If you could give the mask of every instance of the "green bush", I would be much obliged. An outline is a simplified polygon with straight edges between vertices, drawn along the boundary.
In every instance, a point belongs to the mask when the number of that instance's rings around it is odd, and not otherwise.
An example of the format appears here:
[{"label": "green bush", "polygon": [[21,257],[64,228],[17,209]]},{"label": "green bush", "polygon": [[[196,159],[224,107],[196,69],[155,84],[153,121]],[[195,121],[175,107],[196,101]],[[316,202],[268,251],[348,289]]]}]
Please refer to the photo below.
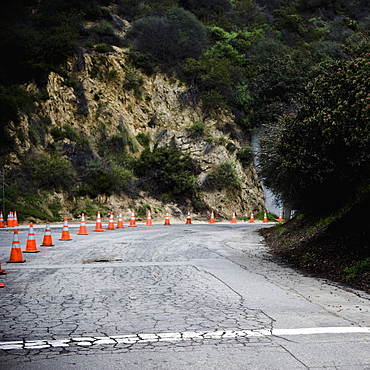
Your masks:
[{"label": "green bush", "polygon": [[203,92],[201,95],[202,103],[203,103],[203,107],[205,111],[210,111],[220,109],[228,109],[229,107],[222,93],[217,89],[211,89],[213,90]]},{"label": "green bush", "polygon": [[181,61],[187,58],[199,58],[204,50],[207,43],[207,34],[205,26],[191,13],[181,8],[172,8],[162,17],[152,17],[142,18],[133,22],[130,30],[127,35],[133,46],[134,50],[144,54],[151,54],[160,64],[172,67]]},{"label": "green bush", "polygon": [[144,80],[140,72],[135,69],[130,67],[126,67],[125,72],[126,72],[124,84],[124,88],[128,90],[133,90],[134,93],[136,97],[141,98],[143,93],[143,88]]},{"label": "green bush", "polygon": [[138,145],[136,141],[126,129],[124,132],[112,135],[108,138],[102,137],[99,141],[99,153],[103,156],[105,156],[110,159],[114,161],[125,155],[129,150],[132,154],[138,151]]},{"label": "green bush", "polygon": [[55,142],[63,141],[66,137],[74,144],[76,149],[87,152],[92,152],[92,144],[88,137],[84,133],[80,133],[75,130],[68,124],[64,124],[62,128],[55,126],[51,128],[50,132]]},{"label": "green bush", "polygon": [[134,50],[131,50],[129,57],[132,64],[133,65],[144,73],[148,75],[152,75],[155,71],[155,68],[157,64],[156,59],[152,54],[143,52],[139,52]]},{"label": "green bush", "polygon": [[136,136],[137,141],[144,147],[149,147],[150,143],[150,138],[149,134],[139,132]]},{"label": "green bush", "polygon": [[52,221],[60,220],[61,216],[61,212],[63,209],[63,207],[59,199],[55,199],[54,201],[48,204],[48,208],[52,214],[52,218],[49,220]]},{"label": "green bush", "polygon": [[95,219],[96,216],[98,211],[102,213],[109,210],[107,210],[105,205],[95,201],[94,202],[88,199],[83,199],[77,198],[74,209],[72,211],[73,217],[78,218],[83,212],[87,217],[91,217]]},{"label": "green bush", "polygon": [[188,154],[182,153],[177,147],[158,147],[156,144],[152,151],[148,147],[143,150],[140,157],[134,165],[135,174],[140,177],[141,187],[156,195],[167,194],[172,197],[177,198],[190,197],[197,193],[199,187],[198,182],[195,176],[200,172],[193,162]]},{"label": "green bush", "polygon": [[196,122],[186,129],[186,130],[189,134],[189,138],[190,137],[194,139],[199,139],[203,137],[205,132],[205,125],[203,121],[196,121]]},{"label": "green bush", "polygon": [[227,139],[223,136],[219,138],[217,142],[218,142],[218,145],[225,146],[227,145]]},{"label": "green bush", "polygon": [[32,188],[25,182],[21,172],[14,172],[11,174],[7,174],[6,178],[13,185],[9,186],[5,186],[5,210],[17,210],[18,220],[22,222],[26,220],[32,221],[40,220],[52,222],[61,220],[59,212],[63,209],[58,198],[52,198],[49,192],[43,190]]},{"label": "green bush", "polygon": [[23,167],[25,172],[29,175],[31,179],[41,187],[45,189],[54,190],[69,190],[75,188],[76,174],[72,167],[71,163],[66,158],[53,154],[42,154],[40,155],[33,155],[23,163]]},{"label": "green bush", "polygon": [[240,184],[234,163],[223,163],[219,165],[207,175],[202,184],[202,188],[205,190],[223,190],[221,189],[235,190],[240,189]]},{"label": "green bush", "polygon": [[226,146],[226,148],[229,152],[234,153],[237,149],[237,148],[233,142],[228,142]]},{"label": "green bush", "polygon": [[139,206],[136,210],[136,215],[141,218],[146,218],[147,216],[147,211],[152,209],[151,208],[150,205],[146,203]]},{"label": "green bush", "polygon": [[121,193],[127,189],[132,177],[132,172],[124,167],[98,160],[88,160],[86,164],[85,172],[82,180],[82,184],[79,188],[79,194],[90,196],[92,199],[101,194],[109,195]]},{"label": "green bush", "polygon": [[344,271],[346,275],[346,279],[349,279],[354,278],[360,275],[365,273],[370,272],[370,257],[364,260],[360,261],[358,261],[351,267],[345,267]]},{"label": "green bush", "polygon": [[237,155],[238,160],[244,165],[248,165],[252,162],[253,158],[253,151],[251,147],[243,147],[238,150],[236,155]]},{"label": "green bush", "polygon": [[98,34],[103,35],[110,35],[114,34],[114,26],[109,22],[105,20],[102,20],[95,28],[95,30]]},{"label": "green bush", "polygon": [[99,53],[107,53],[111,51],[111,50],[110,46],[105,43],[102,43],[95,46],[95,51]]}]

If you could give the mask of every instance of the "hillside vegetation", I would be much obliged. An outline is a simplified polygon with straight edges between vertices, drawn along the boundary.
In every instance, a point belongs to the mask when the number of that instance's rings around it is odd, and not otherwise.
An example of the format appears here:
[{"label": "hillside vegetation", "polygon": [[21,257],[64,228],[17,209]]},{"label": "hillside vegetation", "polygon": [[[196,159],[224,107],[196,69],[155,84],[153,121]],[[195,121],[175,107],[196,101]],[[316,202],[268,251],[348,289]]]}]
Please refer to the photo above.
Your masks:
[{"label": "hillside vegetation", "polygon": [[[366,222],[369,193],[369,89],[370,5],[368,1],[280,0],[80,0],[20,0],[0,6],[1,48],[0,73],[0,159],[6,170],[6,209],[19,208],[21,217],[60,217],[61,205],[57,194],[65,194],[76,204],[84,198],[84,207],[75,207],[73,212],[96,212],[93,204],[111,195],[137,197],[143,191],[155,198],[208,211],[207,192],[237,193],[242,204],[250,188],[252,201],[247,205],[262,211],[259,186],[255,180],[249,134],[254,128],[264,126],[260,159],[260,173],[266,183],[284,203],[299,211],[300,217],[290,222],[289,228],[276,231],[275,245],[282,251],[292,250],[288,258],[322,263],[320,250],[310,251],[318,245],[331,245],[330,256],[347,255],[348,259],[340,269],[349,281],[369,271],[368,233],[356,223],[347,222],[350,215]],[[170,122],[154,110],[149,91],[158,75],[166,76],[167,92],[175,86],[183,123]],[[130,117],[113,118],[112,109],[118,112],[123,106],[109,107],[107,92],[113,90],[127,111],[136,116],[140,107],[140,127],[130,128],[126,122]],[[60,109],[74,107],[75,113],[56,122],[49,109],[59,92],[66,105]],[[197,162],[189,149],[195,147],[199,158],[212,152],[228,159],[217,165]],[[47,203],[49,208],[40,213],[28,205]],[[291,231],[301,229],[301,224],[310,225],[303,238]],[[185,128],[186,110],[191,111],[191,123]],[[84,131],[83,124],[95,121]],[[113,57],[124,54],[119,62]]]}]

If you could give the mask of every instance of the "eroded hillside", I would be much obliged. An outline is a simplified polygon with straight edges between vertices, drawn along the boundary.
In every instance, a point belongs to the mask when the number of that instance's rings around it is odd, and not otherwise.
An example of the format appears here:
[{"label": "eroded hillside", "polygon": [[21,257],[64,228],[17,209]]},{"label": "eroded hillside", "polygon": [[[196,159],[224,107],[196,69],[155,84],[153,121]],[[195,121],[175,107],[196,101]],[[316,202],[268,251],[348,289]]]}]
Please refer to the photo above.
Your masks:
[{"label": "eroded hillside", "polygon": [[[81,211],[88,211],[86,204],[101,203],[113,211],[145,208],[149,206],[157,211],[154,216],[162,217],[166,209],[170,209],[175,216],[182,217],[181,211],[190,208],[200,215],[208,218],[210,208],[216,211],[216,216],[228,218],[234,210],[239,217],[249,217],[250,211],[264,211],[264,197],[262,188],[253,164],[249,135],[236,125],[230,113],[218,111],[204,113],[202,103],[195,100],[191,89],[179,80],[160,73],[145,75],[130,64],[124,48],[113,47],[110,52],[99,52],[93,49],[83,49],[78,57],[68,60],[62,73],[50,72],[45,90],[40,90],[34,83],[27,85],[27,90],[35,96],[44,96],[35,102],[36,109],[22,116],[21,123],[10,132],[16,141],[17,152],[12,154],[8,166],[16,167],[22,162],[22,169],[31,173],[35,183],[41,182],[34,173],[47,177],[47,162],[58,156],[64,160],[63,165],[72,164],[67,173],[60,172],[61,179],[55,181],[58,193],[50,192],[47,198],[50,203],[63,202],[59,213],[76,215]],[[191,162],[193,182],[196,190],[189,195],[184,184],[184,189],[175,192],[144,182],[159,181],[162,177],[138,176],[134,162],[141,159],[143,151],[154,154],[157,148],[171,148],[181,151]],[[24,168],[25,157],[31,162],[30,167]],[[155,172],[156,168],[146,168],[145,174]],[[167,165],[159,161],[159,173]],[[21,171],[13,172],[13,178],[20,177]],[[100,174],[107,174],[106,183],[100,178]],[[43,169],[38,168],[37,163],[45,165]],[[62,164],[57,161],[54,169]],[[112,179],[107,175],[113,172]],[[148,167],[157,165],[148,163]],[[100,180],[103,184],[96,185]]]}]

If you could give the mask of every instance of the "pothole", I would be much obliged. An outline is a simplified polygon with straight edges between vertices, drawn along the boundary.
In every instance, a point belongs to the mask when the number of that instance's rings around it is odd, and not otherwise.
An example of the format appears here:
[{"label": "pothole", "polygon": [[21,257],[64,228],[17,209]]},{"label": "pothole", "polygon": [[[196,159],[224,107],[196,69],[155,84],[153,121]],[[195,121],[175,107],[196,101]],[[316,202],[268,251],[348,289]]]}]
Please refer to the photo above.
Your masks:
[{"label": "pothole", "polygon": [[93,258],[91,259],[83,260],[82,263],[85,264],[102,263],[119,262],[120,262],[123,260],[119,258]]}]

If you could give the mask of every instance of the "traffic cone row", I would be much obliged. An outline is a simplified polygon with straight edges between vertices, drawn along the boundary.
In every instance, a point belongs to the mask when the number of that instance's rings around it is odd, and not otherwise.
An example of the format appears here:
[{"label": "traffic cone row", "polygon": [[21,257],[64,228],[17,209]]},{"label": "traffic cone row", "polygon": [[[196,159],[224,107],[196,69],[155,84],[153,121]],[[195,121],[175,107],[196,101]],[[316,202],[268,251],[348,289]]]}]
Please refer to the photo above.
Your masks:
[{"label": "traffic cone row", "polygon": [[[17,215],[16,211],[12,212],[9,212],[7,218],[7,222],[6,222],[8,227],[14,227],[19,226],[18,222]],[[4,217],[1,211],[0,214],[0,228],[2,228],[6,227]]]},{"label": "traffic cone row", "polygon": [[[48,221],[46,224],[44,239],[42,246],[53,246],[51,238],[50,224]],[[76,235],[89,235],[87,231],[84,213],[82,213],[79,231]],[[60,240],[66,241],[67,240],[71,240],[68,228],[67,218],[64,218],[63,232]],[[105,231],[102,226],[101,216],[99,210],[96,219],[96,223],[94,231]],[[18,220],[17,222],[16,212],[10,212],[10,225],[18,226]],[[107,230],[115,230],[113,212],[111,212],[108,224]],[[133,209],[128,227],[137,227],[134,210]],[[147,218],[145,226],[153,226],[150,209],[147,213]],[[116,228],[124,228],[122,217],[122,211],[119,214]],[[32,228],[29,235],[30,245],[33,245],[33,241],[34,235],[32,222],[30,225],[30,229]],[[187,215],[186,224],[192,224],[190,209]],[[0,228],[5,227],[2,212],[0,212]],[[170,219],[167,211],[166,214],[164,225],[170,225]],[[209,223],[213,224],[215,223],[214,214],[212,210]],[[231,223],[237,223],[236,216],[236,212],[233,212],[232,216]],[[254,223],[254,213],[251,211],[249,223]],[[266,212],[264,212],[263,223],[267,223],[268,221]],[[277,222],[283,222],[282,213],[281,211]],[[35,249],[37,248],[30,247],[28,249]]]},{"label": "traffic cone row", "polygon": [[[8,227],[15,227],[14,232],[12,246],[8,263],[23,263],[27,261],[23,259],[22,252],[20,246],[19,236],[17,227],[18,223],[16,212],[10,212],[8,216]],[[33,227],[33,223],[31,221],[29,228],[28,238],[26,246],[25,253],[36,253],[41,251],[37,249]],[[40,246],[54,246],[51,234],[50,223],[46,221],[46,224],[43,242]],[[63,226],[62,235],[59,240],[64,241],[70,241],[71,239],[68,227],[68,220],[65,216]],[[77,235],[89,235],[87,232],[84,213],[82,213],[80,227]],[[96,224],[94,231],[103,231],[100,212],[97,213]],[[115,230],[113,213],[111,211],[107,230]],[[132,210],[130,222],[128,227],[137,227],[134,210]],[[153,226],[150,209],[147,213],[147,220],[145,226]],[[117,228],[124,228],[122,217],[122,212],[120,212],[118,217]],[[0,210],[0,228],[6,228],[2,212]],[[164,225],[171,225],[169,214],[167,211],[166,214]],[[187,215],[186,224],[192,224],[190,210],[189,210]],[[212,210],[209,223],[213,224],[215,223],[214,214]],[[231,223],[237,223],[235,211],[233,213]],[[0,260],[0,275],[6,274],[6,271],[2,269],[1,262]],[[250,223],[254,223],[254,213],[252,212],[250,216]],[[264,212],[263,222],[267,223],[268,221],[266,212]],[[281,211],[277,222],[283,222],[282,213]],[[4,287],[4,283],[0,283],[0,287]]]}]

